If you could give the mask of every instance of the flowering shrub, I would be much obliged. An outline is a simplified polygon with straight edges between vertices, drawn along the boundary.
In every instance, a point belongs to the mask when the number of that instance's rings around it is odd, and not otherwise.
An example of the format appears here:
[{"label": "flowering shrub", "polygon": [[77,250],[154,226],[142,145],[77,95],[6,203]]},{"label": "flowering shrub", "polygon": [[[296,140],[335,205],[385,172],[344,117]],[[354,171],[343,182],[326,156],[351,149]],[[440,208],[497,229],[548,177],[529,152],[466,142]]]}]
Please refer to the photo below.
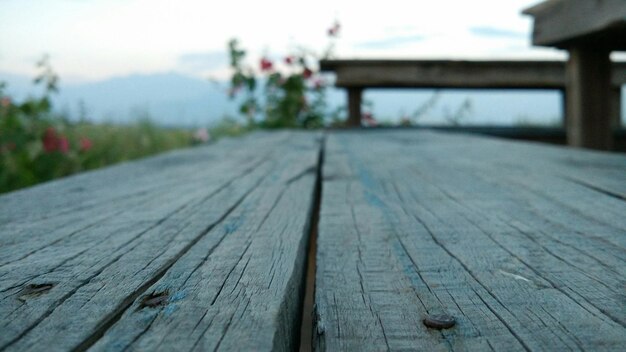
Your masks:
[{"label": "flowering shrub", "polygon": [[97,125],[83,122],[73,123],[63,116],[55,115],[52,110],[51,97],[57,90],[58,77],[54,74],[46,57],[38,63],[41,73],[35,80],[35,84],[43,86],[43,94],[39,97],[30,97],[20,102],[16,101],[5,93],[5,85],[0,82],[0,193],[24,187],[84,170],[100,167],[123,160],[132,159],[168,149],[191,145],[191,133],[187,131],[157,129],[148,122],[142,122],[135,126]]},{"label": "flowering shrub", "polygon": [[36,98],[30,98],[18,103],[4,93],[4,83],[0,87],[0,160],[1,164],[0,175],[0,190],[13,189],[26,186],[42,180],[65,175],[75,171],[78,166],[75,160],[79,157],[78,152],[72,149],[75,141],[70,139],[64,132],[63,121],[53,118],[51,111],[50,95],[56,92],[58,79],[51,70],[46,58],[37,64],[42,69],[42,73],[36,78],[35,83],[43,85],[44,91],[43,96]]},{"label": "flowering shrub", "polygon": [[[326,98],[325,94],[327,85],[323,78],[315,70],[315,65],[322,57],[326,58],[330,56],[334,45],[333,39],[337,37],[339,33],[340,25],[336,22],[328,31],[331,42],[325,53],[321,56],[309,51],[301,49],[284,57],[280,62],[276,62],[267,56],[261,58],[256,69],[245,62],[246,51],[241,48],[239,42],[235,39],[231,40],[228,45],[230,60],[230,65],[233,72],[228,95],[232,98],[240,94],[244,94],[239,111],[247,118],[249,125],[259,125],[260,127],[275,128],[287,127],[312,128],[322,127],[325,123],[324,116],[328,116]],[[259,81],[263,85],[260,97],[257,91]]]}]

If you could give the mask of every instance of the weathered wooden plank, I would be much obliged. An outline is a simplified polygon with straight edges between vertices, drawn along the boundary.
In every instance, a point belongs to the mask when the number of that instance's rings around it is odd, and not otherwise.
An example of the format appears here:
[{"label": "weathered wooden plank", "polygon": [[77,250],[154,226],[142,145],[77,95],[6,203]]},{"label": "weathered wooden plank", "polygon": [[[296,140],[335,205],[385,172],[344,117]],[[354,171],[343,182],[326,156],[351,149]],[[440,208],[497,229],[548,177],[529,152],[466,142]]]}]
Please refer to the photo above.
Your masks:
[{"label": "weathered wooden plank", "polygon": [[[205,148],[186,151],[79,176],[2,197],[2,241],[10,241],[17,234],[24,236],[32,232],[33,237],[0,248],[0,258],[10,258],[0,269],[0,349],[13,350],[84,349],[96,342],[132,305],[135,300],[142,300],[152,286],[169,273],[180,258],[204,256],[213,245],[226,257],[238,250],[236,245],[245,245],[235,227],[242,224],[252,228],[267,208],[266,204],[250,203],[249,199],[259,200],[259,192],[266,200],[282,191],[295,210],[310,207],[313,188],[311,184],[319,145],[314,134],[295,133],[255,134],[255,135]],[[278,219],[268,216],[263,225],[293,230],[299,227],[302,231],[281,233],[285,242],[264,243],[269,254],[277,245],[284,245],[284,254],[264,263],[274,265],[273,300],[267,300],[269,309],[255,312],[265,323],[264,333],[249,338],[260,346],[290,346],[294,337],[279,324],[297,320],[298,293],[302,272],[301,263],[294,259],[303,251],[307,213],[300,216]],[[61,218],[71,216],[74,207],[89,221],[77,228]],[[223,267],[211,257],[208,265],[214,271],[234,270],[239,274],[240,267]],[[254,297],[259,291],[251,290],[241,297],[242,306]],[[79,186],[83,190],[64,199],[66,190]],[[238,330],[234,325],[222,343],[226,343]],[[290,172],[303,172],[290,179],[285,183],[284,175]],[[86,210],[74,205],[73,201],[90,203]],[[258,271],[269,270],[257,257]],[[245,221],[232,217],[243,213],[251,218]],[[209,277],[203,277],[207,286],[218,284]],[[150,308],[137,313],[149,315],[157,310]],[[64,224],[65,228],[49,231],[56,224]],[[155,297],[148,305],[165,303]],[[18,256],[6,255],[5,251],[18,251]],[[32,201],[46,195],[41,204]],[[119,350],[121,346],[112,345],[108,349]],[[172,294],[171,302],[182,297]],[[282,160],[292,160],[293,168]],[[231,244],[221,252],[221,244]],[[26,213],[29,220],[20,219]],[[46,212],[54,215],[46,218]]]},{"label": "weathered wooden plank", "polygon": [[249,195],[241,205],[224,219],[222,227],[216,227],[184,256],[157,282],[147,292],[169,292],[171,299],[159,309],[141,309],[141,297],[132,306],[95,346],[94,350],[126,349],[159,350],[293,350],[298,321],[294,319],[299,313],[306,245],[318,156],[315,152],[316,142],[308,140],[303,151],[286,154],[256,190]]},{"label": "weathered wooden plank", "polygon": [[[244,175],[267,155],[270,144],[264,147],[268,140],[258,135],[253,143],[258,143],[259,155],[255,157],[249,151],[233,149],[234,144],[225,143],[205,149],[174,153],[129,164],[113,167],[99,172],[87,173],[5,196],[0,204],[5,218],[0,228],[1,259],[0,266],[4,271],[0,273],[4,285],[0,291],[18,284],[9,280],[7,275],[21,277],[20,283],[31,278],[26,269],[34,273],[47,271],[87,248],[110,238],[99,232],[113,231],[102,225],[125,226],[135,226],[127,221],[135,216],[128,209],[141,213],[145,221],[152,220],[148,216],[152,213],[156,220],[199,195],[195,190],[201,188],[211,194],[228,185],[236,175]],[[216,157],[230,152],[231,158],[215,163]],[[18,272],[12,270],[16,267],[24,268],[24,263],[29,263],[29,267]],[[201,168],[199,163],[206,163],[210,167]],[[80,192],[67,191],[80,187]],[[180,175],[186,175],[183,183]]]},{"label": "weathered wooden plank", "polygon": [[[148,202],[157,195],[176,187],[193,187],[192,182],[202,181],[208,171],[215,173],[215,167],[229,169],[237,165],[239,158],[249,158],[248,152],[234,148],[236,144],[231,141],[225,141],[208,149],[195,149],[193,153],[178,151],[136,162],[119,165],[94,172],[89,172],[30,188],[27,192],[16,192],[3,196],[0,206],[0,244],[5,250],[0,253],[0,265],[25,254],[22,250],[11,246],[19,246],[21,242],[27,241],[26,249],[31,249],[34,237],[42,239],[37,243],[41,248],[58,239],[58,235],[66,235],[92,225],[98,220],[119,212],[124,212],[127,207],[124,202],[136,203]],[[233,158],[214,164],[212,168],[198,169],[197,162],[209,162],[226,153],[234,153]],[[187,175],[187,184],[180,183],[179,174]],[[257,136],[259,145],[268,137]]]},{"label": "weathered wooden plank", "polygon": [[[337,77],[335,85],[339,87],[382,88],[450,88],[473,89],[565,89],[566,83],[566,63],[561,61],[472,61],[438,60],[322,60],[320,64],[322,71],[334,71]],[[619,87],[626,83],[626,64],[622,62],[612,62],[611,82],[613,87]]]},{"label": "weathered wooden plank", "polygon": [[[316,296],[317,310],[317,348],[323,350],[443,349],[548,350],[578,349],[589,350],[615,350],[624,346],[626,317],[624,287],[626,218],[626,204],[623,199],[567,180],[562,176],[581,167],[567,162],[569,158],[585,161],[598,174],[603,175],[605,165],[626,166],[626,158],[594,153],[578,153],[560,148],[545,148],[547,156],[542,155],[543,147],[483,138],[429,133],[391,131],[362,134],[334,134],[329,137],[324,167],[324,177],[318,245]],[[445,310],[458,318],[457,326],[451,330],[431,331],[420,322],[425,314]],[[561,158],[564,162],[547,167],[548,160]]]},{"label": "weathered wooden plank", "polygon": [[577,41],[585,41],[589,44],[596,45],[611,46],[615,50],[626,50],[626,42],[624,38],[626,31],[626,3],[622,0],[549,0],[534,6],[523,12],[534,17],[533,44],[542,45],[566,47]]},{"label": "weathered wooden plank", "polygon": [[[494,165],[510,168],[523,169],[530,173],[545,172],[555,175],[564,180],[568,180],[620,199],[626,199],[626,165],[622,154],[616,154],[604,153],[587,150],[563,148],[538,143],[520,142],[494,138],[477,137],[466,134],[455,134],[455,141],[449,146],[457,146],[462,153],[473,153],[472,162],[483,160],[489,160]],[[427,133],[422,137],[430,139],[433,148],[438,148],[436,143],[446,143],[448,134],[437,134],[435,138]],[[533,161],[521,163],[517,161],[529,159]],[[582,204],[582,202],[574,202],[570,205]]]}]

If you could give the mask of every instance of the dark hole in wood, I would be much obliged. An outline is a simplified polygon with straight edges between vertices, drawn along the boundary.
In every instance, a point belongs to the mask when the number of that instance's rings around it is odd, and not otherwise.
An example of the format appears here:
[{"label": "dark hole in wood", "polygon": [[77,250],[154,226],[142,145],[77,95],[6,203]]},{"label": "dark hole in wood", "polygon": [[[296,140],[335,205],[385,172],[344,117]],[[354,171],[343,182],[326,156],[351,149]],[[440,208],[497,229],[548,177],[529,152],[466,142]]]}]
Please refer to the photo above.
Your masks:
[{"label": "dark hole in wood", "polygon": [[149,308],[166,305],[169,299],[169,294],[166,290],[162,292],[154,292],[150,294],[146,295],[142,297],[141,302],[138,309]]},{"label": "dark hole in wood", "polygon": [[22,301],[26,301],[27,299],[36,297],[47,292],[54,287],[54,283],[44,283],[40,284],[29,284],[24,287],[20,292],[18,299]]}]

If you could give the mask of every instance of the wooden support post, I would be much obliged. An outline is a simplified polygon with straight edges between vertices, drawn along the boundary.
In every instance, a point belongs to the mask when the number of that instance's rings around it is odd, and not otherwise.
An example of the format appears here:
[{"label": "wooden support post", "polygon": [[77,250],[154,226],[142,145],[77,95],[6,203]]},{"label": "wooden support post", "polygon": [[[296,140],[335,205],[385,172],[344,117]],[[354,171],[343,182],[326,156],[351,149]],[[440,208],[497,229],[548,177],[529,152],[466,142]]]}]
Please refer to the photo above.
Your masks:
[{"label": "wooden support post", "polygon": [[560,89],[561,99],[562,114],[561,127],[565,129],[567,128],[568,124],[568,116],[569,112],[568,111],[567,94],[567,90],[565,89]]},{"label": "wooden support post", "polygon": [[610,96],[610,111],[612,131],[620,128],[622,124],[621,109],[621,86],[615,87],[611,87]]},{"label": "wooden support post", "polygon": [[612,139],[610,111],[610,84],[611,64],[608,50],[585,47],[570,47],[569,52],[569,59],[567,65],[567,124],[566,128],[568,145],[603,150],[610,150]]},{"label": "wooden support post", "polygon": [[352,88],[348,88],[348,115],[347,126],[352,127],[361,127],[361,107],[362,93],[363,89],[359,87],[354,87]]}]

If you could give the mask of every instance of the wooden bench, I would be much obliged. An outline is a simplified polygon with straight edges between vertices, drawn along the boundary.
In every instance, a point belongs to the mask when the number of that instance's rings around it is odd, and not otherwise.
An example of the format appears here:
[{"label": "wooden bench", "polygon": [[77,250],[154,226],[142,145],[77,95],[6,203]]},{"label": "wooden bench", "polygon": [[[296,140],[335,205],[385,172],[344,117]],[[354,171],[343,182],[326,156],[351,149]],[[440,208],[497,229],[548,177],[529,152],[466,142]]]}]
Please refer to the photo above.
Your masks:
[{"label": "wooden bench", "polygon": [[[341,132],[293,132],[257,133],[74,176],[0,196],[0,351],[227,350],[283,351],[311,347],[320,351],[441,350],[623,350],[626,344],[626,156],[473,136],[419,130],[362,130]],[[457,325],[444,331],[425,327],[422,319],[439,311],[454,316]]]},{"label": "wooden bench", "polygon": [[547,0],[524,11],[524,13],[534,17],[534,27],[532,39],[534,45],[549,46],[568,50],[569,56],[567,63],[567,82],[568,140],[571,145],[599,149],[610,149],[612,125],[610,118],[614,96],[612,81],[615,69],[611,64],[610,53],[615,50],[626,50],[626,0]]},{"label": "wooden bench", "polygon": [[[579,104],[579,95],[568,98],[565,92],[568,80],[566,73],[566,63],[561,61],[499,61],[495,60],[483,61],[441,60],[321,60],[320,65],[321,71],[334,72],[336,76],[335,86],[346,89],[348,94],[348,126],[361,126],[362,90],[370,88],[418,88],[485,89],[509,89],[558,90],[563,92],[563,107],[565,122],[569,129],[569,135],[573,134],[571,119],[567,117],[572,109],[572,104]],[[606,116],[610,119],[609,133],[621,126],[621,88],[626,82],[626,62],[615,62],[609,72],[611,85],[605,97],[609,100]],[[596,133],[598,129],[587,125],[585,128]],[[607,149],[611,146],[608,144],[598,149]],[[583,146],[578,142],[570,144]],[[595,116],[594,121],[601,120]],[[593,147],[595,146],[586,144],[584,146]]]}]

